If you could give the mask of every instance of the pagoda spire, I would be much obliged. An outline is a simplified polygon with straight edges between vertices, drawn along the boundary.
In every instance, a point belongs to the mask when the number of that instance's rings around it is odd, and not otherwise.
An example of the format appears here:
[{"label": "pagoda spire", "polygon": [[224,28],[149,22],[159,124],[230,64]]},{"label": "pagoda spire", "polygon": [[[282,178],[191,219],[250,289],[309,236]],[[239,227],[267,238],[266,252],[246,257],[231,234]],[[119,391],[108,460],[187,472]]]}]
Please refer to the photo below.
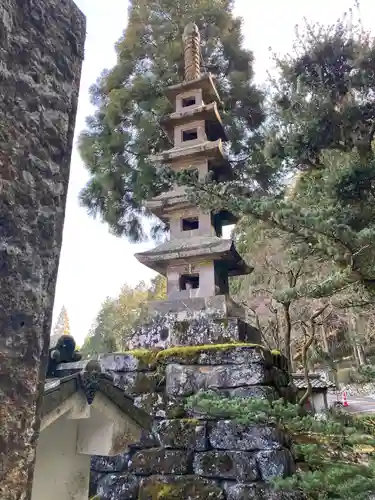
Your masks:
[{"label": "pagoda spire", "polygon": [[191,81],[199,79],[201,75],[201,65],[200,34],[197,25],[194,23],[189,23],[185,28],[183,35],[184,53],[185,75],[185,81]]}]

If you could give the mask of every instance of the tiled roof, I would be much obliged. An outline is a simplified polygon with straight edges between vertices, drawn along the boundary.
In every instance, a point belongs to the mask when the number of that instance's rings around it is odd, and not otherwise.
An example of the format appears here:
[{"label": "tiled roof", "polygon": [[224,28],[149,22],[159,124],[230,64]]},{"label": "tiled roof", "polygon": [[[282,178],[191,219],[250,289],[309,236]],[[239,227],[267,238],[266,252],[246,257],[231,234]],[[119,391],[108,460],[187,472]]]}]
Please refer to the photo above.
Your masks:
[{"label": "tiled roof", "polygon": [[[335,386],[332,382],[324,380],[318,375],[311,374],[309,377],[311,385],[313,389],[327,389],[331,387],[335,387]],[[294,383],[298,390],[299,389],[307,389],[307,385],[303,375],[301,374],[293,374],[293,379]]]},{"label": "tiled roof", "polygon": [[96,393],[100,392],[105,396],[118,408],[125,414],[126,414],[138,425],[146,429],[150,429],[152,424],[152,418],[148,413],[134,404],[134,398],[127,394],[125,390],[116,385],[111,373],[102,369],[100,362],[96,362],[93,360],[84,360],[76,362],[62,363],[56,367],[56,376],[46,379],[44,386],[44,393],[42,409],[42,415],[43,417],[56,409],[65,401],[79,391],[80,391],[86,396],[88,404],[92,403]]}]

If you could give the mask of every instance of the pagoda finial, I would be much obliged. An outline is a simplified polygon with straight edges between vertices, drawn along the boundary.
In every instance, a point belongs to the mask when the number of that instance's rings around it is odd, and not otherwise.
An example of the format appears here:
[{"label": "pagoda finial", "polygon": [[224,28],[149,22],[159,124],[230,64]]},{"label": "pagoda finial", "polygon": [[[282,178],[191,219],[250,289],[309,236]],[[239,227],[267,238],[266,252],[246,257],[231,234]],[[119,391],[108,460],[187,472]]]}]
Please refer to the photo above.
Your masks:
[{"label": "pagoda finial", "polygon": [[184,51],[185,75],[185,80],[190,81],[195,80],[200,78],[200,36],[199,31],[197,25],[193,23],[189,23],[185,28],[183,35]]}]

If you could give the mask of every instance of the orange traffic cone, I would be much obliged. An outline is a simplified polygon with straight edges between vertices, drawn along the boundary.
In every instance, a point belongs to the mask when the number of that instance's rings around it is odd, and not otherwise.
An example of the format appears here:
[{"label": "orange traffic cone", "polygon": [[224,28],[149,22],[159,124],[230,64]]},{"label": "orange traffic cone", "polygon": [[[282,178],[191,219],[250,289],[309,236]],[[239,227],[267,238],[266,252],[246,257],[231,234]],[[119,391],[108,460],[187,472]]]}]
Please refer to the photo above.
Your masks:
[{"label": "orange traffic cone", "polygon": [[343,407],[348,407],[349,405],[347,399],[347,393],[345,390],[342,395],[342,399]]}]

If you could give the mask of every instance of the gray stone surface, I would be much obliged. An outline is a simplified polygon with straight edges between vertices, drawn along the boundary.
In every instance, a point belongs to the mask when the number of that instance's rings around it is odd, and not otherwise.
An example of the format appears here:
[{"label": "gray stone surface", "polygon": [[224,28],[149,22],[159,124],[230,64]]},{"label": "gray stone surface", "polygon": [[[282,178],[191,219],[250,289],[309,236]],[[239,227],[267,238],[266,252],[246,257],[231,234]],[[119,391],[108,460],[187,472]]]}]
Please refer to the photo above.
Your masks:
[{"label": "gray stone surface", "polygon": [[219,349],[201,353],[197,364],[206,365],[251,365],[255,363],[263,364],[270,367],[272,363],[270,352],[259,347],[233,347],[235,348]]},{"label": "gray stone surface", "polygon": [[225,492],[227,500],[306,500],[305,497],[298,492],[293,493],[291,492],[275,491],[268,485],[256,483],[249,483],[247,484],[231,482],[224,482],[222,486]]},{"label": "gray stone surface", "polygon": [[136,500],[138,496],[139,479],[135,475],[124,473],[126,474],[109,474],[99,480],[98,485],[97,494],[101,500]]},{"label": "gray stone surface", "polygon": [[141,394],[155,392],[158,384],[158,382],[161,378],[157,372],[137,372],[121,373],[113,372],[113,381],[115,386],[123,389],[126,394],[131,395],[139,395]]},{"label": "gray stone surface", "polygon": [[141,434],[141,438],[139,442],[128,445],[131,450],[139,449],[143,449],[154,448],[158,446],[159,442],[153,433],[145,430],[142,430]]},{"label": "gray stone surface", "polygon": [[256,457],[257,462],[260,474],[262,480],[268,481],[276,477],[286,477],[290,475],[294,472],[295,468],[291,452],[287,449],[281,449],[283,450],[261,451],[257,452]]},{"label": "gray stone surface", "polygon": [[184,351],[180,353],[173,352],[169,355],[162,356],[159,361],[164,364],[169,364],[174,363],[188,365],[251,365],[254,363],[264,364],[266,366],[271,366],[272,358],[270,352],[258,346],[253,346],[239,347],[227,345],[220,348],[196,350],[189,352]]},{"label": "gray stone surface", "polygon": [[0,384],[1,415],[0,478],[0,498],[10,500],[29,495],[39,426],[38,385],[46,369],[55,287],[60,253],[74,129],[86,30],[84,17],[72,0],[36,0],[30,1],[6,0],[0,2],[0,239],[0,364],[2,374]]},{"label": "gray stone surface", "polygon": [[258,486],[257,488],[257,483],[244,484],[235,482],[223,482],[223,488],[225,492],[227,500],[265,500],[262,492]]},{"label": "gray stone surface", "polygon": [[257,344],[261,343],[260,332],[237,317],[226,317],[217,318],[205,312],[195,313],[188,317],[186,310],[183,315],[172,313],[166,313],[165,315],[155,314],[147,324],[142,325],[135,330],[131,342],[131,349],[144,348],[165,348],[173,346],[196,345],[224,344],[232,342],[248,342]]},{"label": "gray stone surface", "polygon": [[[159,317],[160,320],[167,315],[180,321],[190,320],[196,318],[200,318],[202,314],[218,320],[227,317],[238,317],[243,318],[245,314],[244,309],[236,303],[227,295],[216,295],[209,297],[189,297],[181,303],[181,300],[167,300],[151,302],[149,306],[150,312],[155,315],[155,318]],[[177,314],[177,316],[172,315]]]},{"label": "gray stone surface", "polygon": [[138,396],[134,397],[134,403],[137,407],[142,409],[154,417],[166,418],[166,408],[167,402],[164,394],[153,392],[145,393]]},{"label": "gray stone surface", "polygon": [[128,469],[129,453],[125,453],[123,454],[111,457],[95,456],[91,457],[91,463],[90,467],[92,471],[97,472],[105,472],[109,473],[114,472],[123,472]]},{"label": "gray stone surface", "polygon": [[[140,487],[135,497],[135,489],[126,492],[124,497],[136,500],[152,500],[156,498],[200,500],[206,498],[232,500],[303,500],[299,495],[273,491],[265,482],[276,476],[287,476],[295,470],[290,449],[290,440],[285,434],[273,426],[245,425],[204,414],[195,414],[194,410],[185,410],[185,397],[200,390],[209,390],[227,397],[243,397],[275,399],[278,395],[276,389],[266,383],[273,383],[274,370],[270,369],[270,357],[257,347],[246,348],[233,347],[217,352],[203,350],[166,354],[158,358],[163,360],[153,372],[139,366],[138,371],[126,371],[129,366],[127,359],[115,360],[120,371],[115,373],[121,387],[134,393],[134,403],[154,417],[153,434],[145,433],[140,442],[130,447],[128,464],[121,462],[121,457],[104,458],[96,457],[92,463],[93,483],[104,480],[99,474],[105,474],[109,476],[133,474],[130,484],[134,486],[134,476],[139,477]],[[113,483],[116,491],[122,488],[121,479]],[[154,387],[159,391],[143,392]]]},{"label": "gray stone surface", "polygon": [[198,476],[222,479],[233,479],[240,482],[253,481],[258,479],[258,474],[257,463],[254,454],[241,451],[215,451],[201,452],[195,454],[194,461],[194,471]]},{"label": "gray stone surface", "polygon": [[200,422],[193,419],[172,419],[168,420],[163,420],[155,424],[154,431],[162,447],[178,449],[185,449],[201,451],[205,450],[207,446],[207,426],[205,422]]},{"label": "gray stone surface", "polygon": [[189,466],[191,462],[191,455],[187,451],[162,449],[158,448],[138,451],[133,455],[129,468],[130,471],[137,475],[164,474],[171,474],[175,475],[186,474],[189,472]]},{"label": "gray stone surface", "polygon": [[93,497],[96,495],[98,488],[98,484],[100,480],[108,475],[108,473],[102,473],[91,470],[90,476],[89,489],[89,498]]},{"label": "gray stone surface", "polygon": [[247,387],[260,384],[268,384],[272,379],[269,371],[263,364],[255,363],[251,365],[237,365],[234,367],[230,365],[214,366],[187,366],[176,364],[171,364],[166,367],[166,391],[168,395],[177,396],[188,396],[201,390],[218,389],[222,388],[227,389],[242,387]]},{"label": "gray stone surface", "polygon": [[245,426],[229,420],[223,420],[209,425],[209,441],[212,447],[216,449],[252,451],[257,450],[269,450],[280,449],[284,443],[284,437],[280,430],[273,427],[259,426]]},{"label": "gray stone surface", "polygon": [[149,365],[140,359],[130,354],[124,353],[114,353],[112,354],[105,354],[99,356],[99,360],[103,370],[111,372],[127,372],[147,370],[150,368]]},{"label": "gray stone surface", "polygon": [[231,397],[248,398],[262,399],[266,399],[272,401],[279,399],[280,397],[275,388],[267,386],[253,386],[251,387],[241,387],[228,390],[224,392]]}]

